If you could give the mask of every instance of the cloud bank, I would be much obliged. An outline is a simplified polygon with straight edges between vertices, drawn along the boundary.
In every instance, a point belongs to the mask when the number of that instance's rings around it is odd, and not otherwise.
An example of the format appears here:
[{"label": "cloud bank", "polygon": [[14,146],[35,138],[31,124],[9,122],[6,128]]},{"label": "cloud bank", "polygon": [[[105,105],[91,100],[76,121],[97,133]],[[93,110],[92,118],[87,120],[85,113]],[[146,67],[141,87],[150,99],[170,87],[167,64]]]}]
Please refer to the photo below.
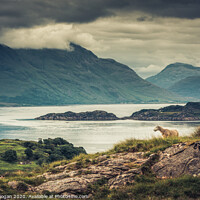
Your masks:
[{"label": "cloud bank", "polygon": [[[137,12],[139,11],[145,13],[154,17],[158,16],[165,17],[172,17],[192,19],[199,18],[200,16],[200,0],[153,0],[149,1],[143,0],[79,0],[30,0],[0,0],[0,27],[8,27],[12,28],[25,27],[30,27],[36,25],[46,24],[48,22],[65,23],[85,23],[94,21],[99,18],[111,16],[115,16],[129,12]],[[137,20],[145,20],[145,17],[141,15]]]},{"label": "cloud bank", "polygon": [[127,65],[132,68],[143,77],[147,77],[160,71],[168,64],[175,62],[185,62],[196,66],[200,66],[200,43],[199,39],[200,31],[200,0],[153,0],[149,1],[145,0],[58,0],[0,0],[0,42],[9,46],[17,48],[47,48],[70,49],[69,43],[73,42],[91,50],[100,57],[106,57],[113,58]]},{"label": "cloud bank", "polygon": [[11,29],[7,29],[3,31],[2,35],[0,37],[0,43],[3,43],[14,48],[33,48],[35,49],[48,48],[65,49],[70,50],[70,42],[72,42],[88,48],[92,49],[96,51],[103,50],[105,49],[105,47],[101,45],[101,41],[97,41],[93,38],[92,34],[85,32],[81,31],[78,27],[76,27],[71,24],[48,24],[50,25],[32,27],[32,28]]}]

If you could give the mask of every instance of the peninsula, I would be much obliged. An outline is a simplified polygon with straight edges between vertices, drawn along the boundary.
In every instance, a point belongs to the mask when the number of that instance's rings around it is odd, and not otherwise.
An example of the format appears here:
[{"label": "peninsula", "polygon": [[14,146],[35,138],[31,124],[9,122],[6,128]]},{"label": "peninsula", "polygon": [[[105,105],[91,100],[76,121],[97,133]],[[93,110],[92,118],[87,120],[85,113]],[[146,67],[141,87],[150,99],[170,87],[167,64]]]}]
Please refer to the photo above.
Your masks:
[{"label": "peninsula", "polygon": [[185,106],[175,105],[173,105],[165,107],[158,109],[143,109],[139,111],[134,113],[129,117],[125,117],[124,119],[142,120],[155,121],[196,121],[200,120],[200,102],[188,102]]}]

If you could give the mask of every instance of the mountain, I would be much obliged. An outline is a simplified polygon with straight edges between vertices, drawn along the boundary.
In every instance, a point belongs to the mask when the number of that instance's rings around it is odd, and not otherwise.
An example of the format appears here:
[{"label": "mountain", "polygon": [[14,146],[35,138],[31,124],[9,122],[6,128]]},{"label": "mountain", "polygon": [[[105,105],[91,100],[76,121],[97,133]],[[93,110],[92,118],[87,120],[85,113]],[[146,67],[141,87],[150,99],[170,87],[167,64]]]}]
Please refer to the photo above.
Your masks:
[{"label": "mountain", "polygon": [[175,63],[169,65],[159,73],[157,75],[147,78],[146,80],[160,87],[164,88],[168,89],[166,88],[172,87],[172,85],[181,80],[190,76],[200,76],[200,67],[195,67],[191,65],[182,63]]},{"label": "mountain", "polygon": [[192,97],[198,99],[200,99],[200,76],[190,76],[188,77],[183,79],[177,82],[170,87],[169,90],[174,92],[180,95],[180,96],[187,97]]},{"label": "mountain", "polygon": [[0,102],[4,103],[14,103],[18,105],[54,105],[77,104],[89,104],[112,103],[131,103],[164,102],[171,102],[179,100],[179,98],[170,92],[153,85],[139,77],[134,71],[127,66],[119,63],[111,59],[105,59],[99,58],[90,51],[75,44],[71,44],[71,50],[47,49],[13,49],[4,45],[0,45]]}]

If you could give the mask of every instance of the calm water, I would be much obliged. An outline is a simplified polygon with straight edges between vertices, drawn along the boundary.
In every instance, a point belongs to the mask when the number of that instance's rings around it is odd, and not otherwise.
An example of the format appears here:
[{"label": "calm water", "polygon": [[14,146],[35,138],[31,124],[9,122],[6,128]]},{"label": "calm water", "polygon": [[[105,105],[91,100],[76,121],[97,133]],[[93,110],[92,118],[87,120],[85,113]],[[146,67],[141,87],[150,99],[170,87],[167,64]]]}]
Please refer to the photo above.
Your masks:
[{"label": "calm water", "polygon": [[35,107],[16,107],[0,108],[0,139],[8,138],[13,139],[36,140],[39,138],[49,138],[62,137],[77,146],[82,146],[86,149],[88,153],[93,153],[107,150],[113,146],[117,142],[130,138],[145,139],[150,138],[153,136],[160,136],[160,132],[154,132],[153,129],[156,125],[160,125],[166,128],[176,128],[180,133],[180,135],[186,135],[191,133],[195,127],[200,125],[200,122],[159,122],[137,121],[132,120],[118,121],[82,121],[77,122],[55,121],[42,121],[32,120],[36,117],[53,112],[61,112],[72,111],[77,112],[99,110],[104,110],[116,114],[118,117],[129,116],[134,112],[144,108],[158,108],[167,106],[167,104],[122,104],[118,105],[85,105],[63,106]]}]

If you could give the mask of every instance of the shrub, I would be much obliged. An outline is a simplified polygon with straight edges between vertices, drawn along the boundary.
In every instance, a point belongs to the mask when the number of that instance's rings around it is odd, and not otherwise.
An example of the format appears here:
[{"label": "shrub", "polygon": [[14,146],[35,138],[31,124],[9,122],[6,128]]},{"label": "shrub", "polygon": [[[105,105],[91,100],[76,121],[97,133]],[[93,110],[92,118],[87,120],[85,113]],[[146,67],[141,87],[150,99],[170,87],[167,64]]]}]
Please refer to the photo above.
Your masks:
[{"label": "shrub", "polygon": [[14,150],[8,150],[5,152],[4,153],[2,157],[4,161],[11,162],[16,162],[17,160],[17,152]]},{"label": "shrub", "polygon": [[73,147],[73,145],[71,144],[68,144],[60,146],[59,151],[60,149],[61,154],[67,158],[65,159],[72,159],[73,157],[78,155],[82,153],[85,154],[86,154],[86,150],[85,152],[84,148],[80,147]]},{"label": "shrub", "polygon": [[47,162],[55,162],[53,161],[63,160],[64,158],[64,157],[58,154],[52,154],[48,157]]},{"label": "shrub", "polygon": [[43,140],[43,141],[45,145],[49,145],[52,144],[52,139],[50,138],[46,139]]},{"label": "shrub", "polygon": [[33,159],[35,160],[39,160],[37,159],[43,158],[43,152],[37,152],[33,153]]},{"label": "shrub", "polygon": [[22,181],[28,184],[33,186],[37,186],[45,182],[45,178],[43,177],[24,177],[26,178],[21,178],[21,182]]},{"label": "shrub", "polygon": [[32,150],[32,147],[36,145],[34,142],[31,142],[27,141],[23,143],[23,146],[27,148],[31,148]]},{"label": "shrub", "polygon": [[31,158],[33,157],[33,152],[31,148],[30,150],[29,146],[24,152],[29,160]]},{"label": "shrub", "polygon": [[16,191],[24,191],[22,192],[28,191],[28,187],[27,184],[26,184],[23,182],[19,182],[16,189],[18,190]]},{"label": "shrub", "polygon": [[45,149],[51,149],[49,150],[53,151],[55,150],[55,146],[52,144],[50,143],[45,145]]},{"label": "shrub", "polygon": [[58,137],[54,139],[53,139],[52,143],[57,146],[58,145],[63,145],[68,144],[70,143],[62,138]]},{"label": "shrub", "polygon": [[38,141],[39,144],[43,144],[43,142],[42,138],[39,138]]},{"label": "shrub", "polygon": [[39,158],[36,163],[41,166],[44,162],[45,162],[47,161],[43,158]]}]

